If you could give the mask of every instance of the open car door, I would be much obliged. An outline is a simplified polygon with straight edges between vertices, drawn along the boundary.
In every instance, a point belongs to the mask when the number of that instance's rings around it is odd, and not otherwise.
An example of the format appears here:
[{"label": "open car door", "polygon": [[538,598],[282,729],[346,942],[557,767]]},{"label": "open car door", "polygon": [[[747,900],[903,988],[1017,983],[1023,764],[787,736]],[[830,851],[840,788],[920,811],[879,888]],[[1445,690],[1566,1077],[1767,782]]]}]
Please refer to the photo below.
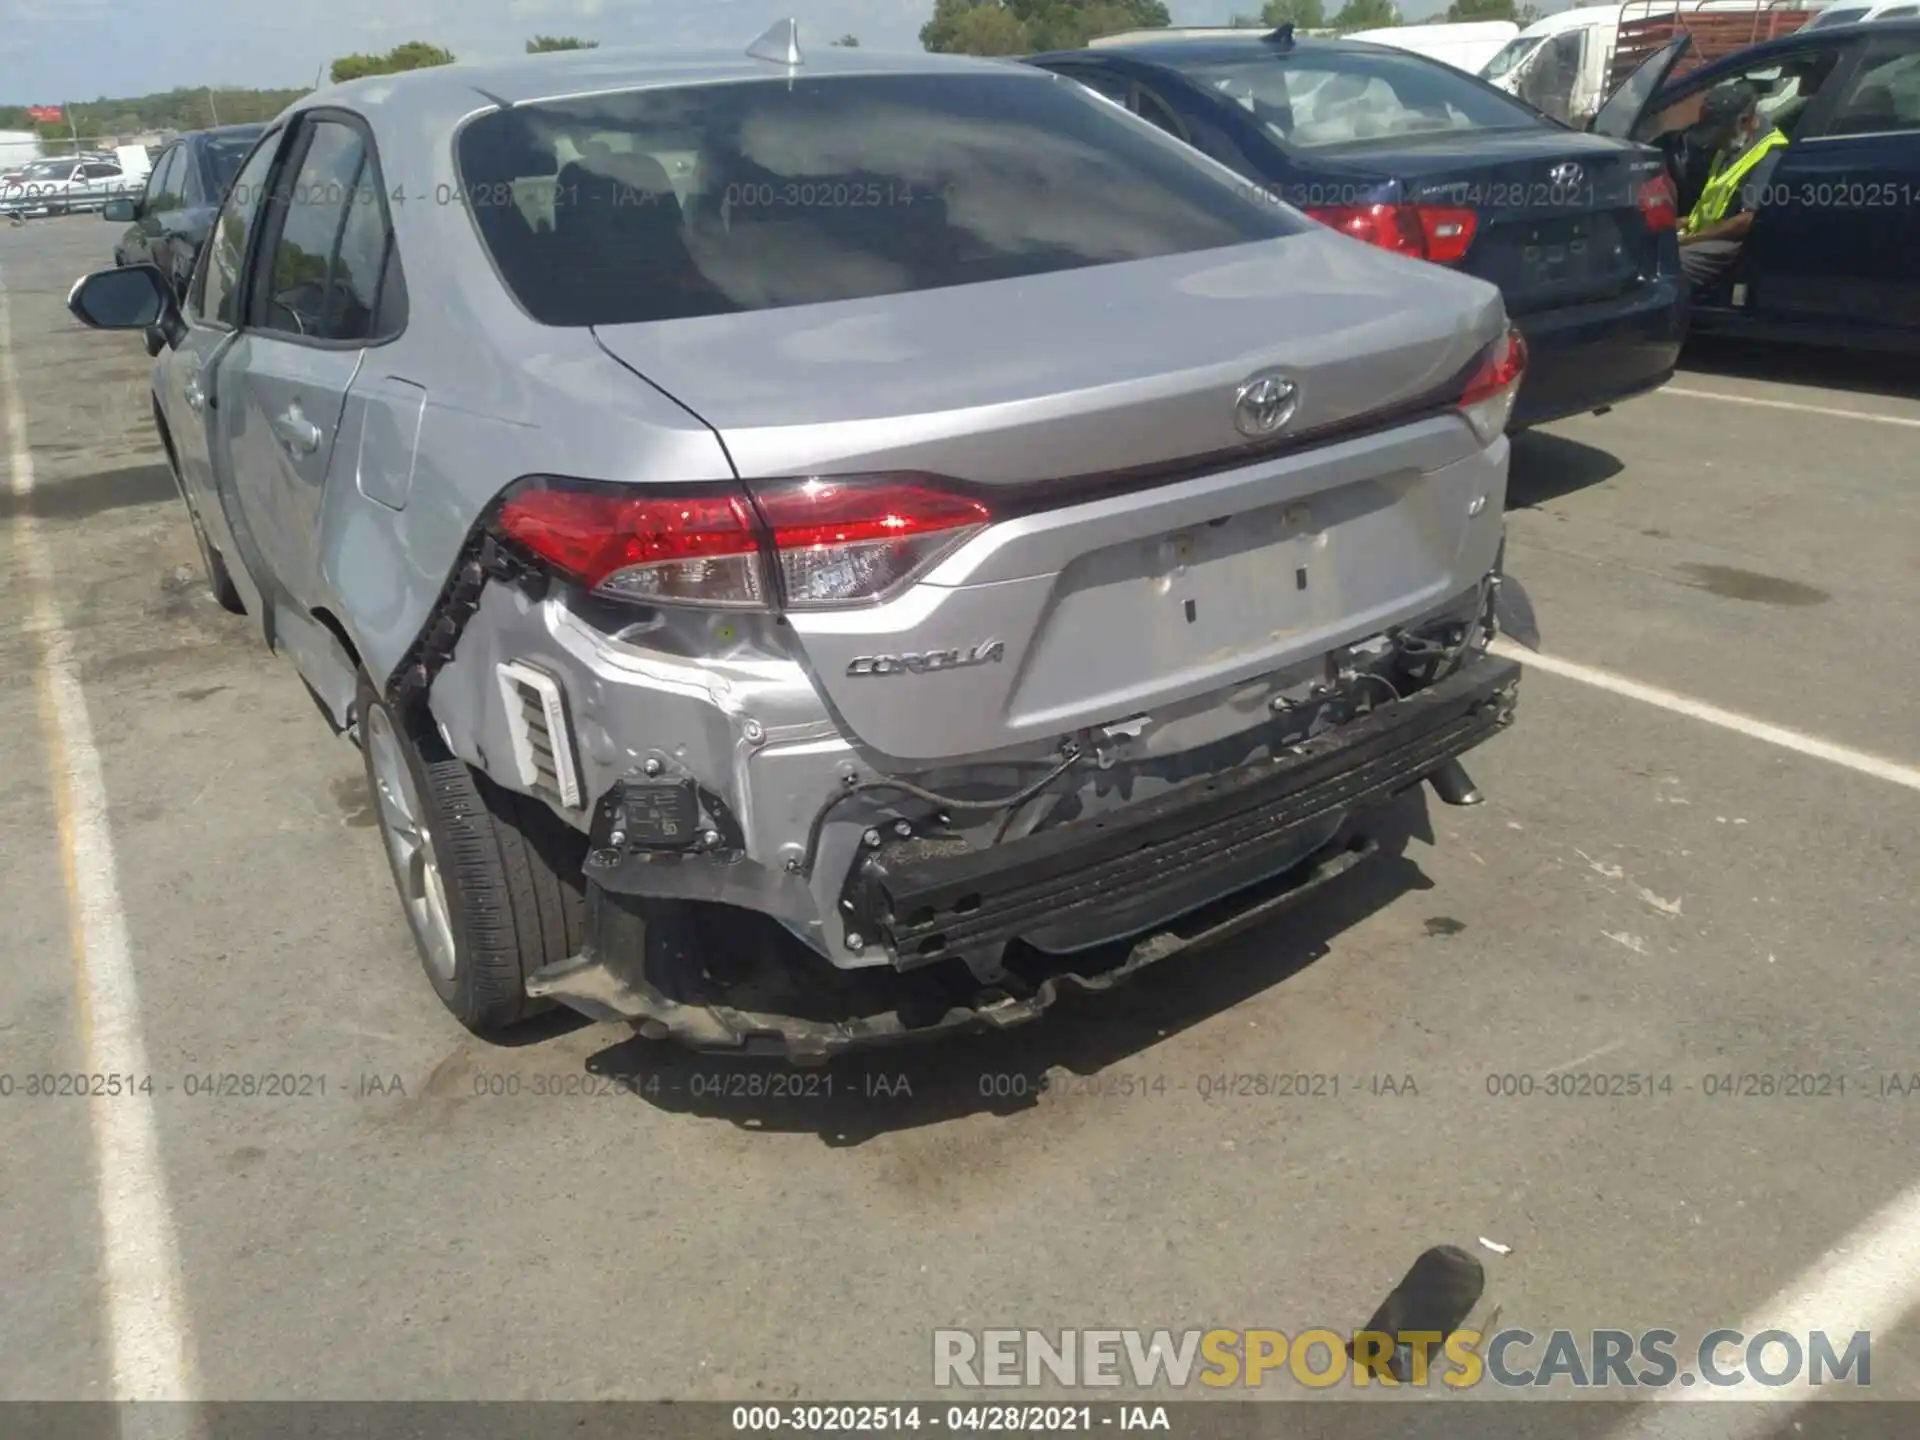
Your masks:
[{"label": "open car door", "polygon": [[1662,91],[1668,78],[1692,44],[1690,38],[1682,33],[1642,61],[1601,105],[1586,128],[1594,134],[1631,140],[1648,111],[1655,96]]}]

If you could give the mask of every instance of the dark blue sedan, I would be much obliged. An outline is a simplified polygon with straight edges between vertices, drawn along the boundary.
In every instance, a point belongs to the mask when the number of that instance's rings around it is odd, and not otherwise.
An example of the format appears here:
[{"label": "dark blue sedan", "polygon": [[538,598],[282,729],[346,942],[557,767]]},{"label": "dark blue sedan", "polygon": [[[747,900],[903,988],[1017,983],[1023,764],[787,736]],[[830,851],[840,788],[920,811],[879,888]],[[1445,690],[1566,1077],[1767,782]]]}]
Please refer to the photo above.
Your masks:
[{"label": "dark blue sedan", "polygon": [[1920,354],[1920,21],[1811,27],[1678,75],[1690,43],[1683,37],[1650,59],[1615,94],[1592,122],[1595,131],[1653,143],[1667,154],[1678,180],[1680,213],[1685,217],[1705,190],[1716,161],[1709,144],[1696,143],[1703,103],[1713,92],[1739,89],[1756,99],[1762,128],[1786,137],[1763,182],[1748,189],[1752,218],[1731,268],[1694,301],[1695,328],[1757,338]]},{"label": "dark blue sedan", "polygon": [[1672,373],[1687,327],[1687,289],[1677,257],[1675,192],[1658,150],[1629,141],[1572,131],[1461,71],[1410,53],[1355,41],[1297,38],[1285,27],[1270,34],[1145,40],[1031,57],[1028,62],[1080,81],[1236,171],[1254,189],[1362,240],[1423,260],[1453,266],[1498,285],[1529,346],[1529,365],[1513,428],[1606,406],[1663,384]]},{"label": "dark blue sedan", "polygon": [[190,133],[168,144],[157,157],[141,194],[109,201],[103,211],[104,219],[129,226],[114,248],[116,265],[154,264],[160,268],[183,297],[195,263],[230,183],[266,127],[249,123]]}]

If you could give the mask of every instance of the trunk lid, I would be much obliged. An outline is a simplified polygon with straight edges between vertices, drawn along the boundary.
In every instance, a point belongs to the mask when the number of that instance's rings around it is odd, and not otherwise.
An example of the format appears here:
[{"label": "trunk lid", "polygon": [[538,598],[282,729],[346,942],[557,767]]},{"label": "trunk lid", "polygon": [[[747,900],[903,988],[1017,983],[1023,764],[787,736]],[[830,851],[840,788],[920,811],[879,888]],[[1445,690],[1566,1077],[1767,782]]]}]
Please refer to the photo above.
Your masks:
[{"label": "trunk lid", "polygon": [[[1283,434],[1334,427],[1431,397],[1455,381],[1504,324],[1496,292],[1463,276],[1317,230],[1276,242],[907,295],[595,330],[610,353],[715,427],[742,479],[903,471],[950,477],[984,494],[996,520],[896,599],[863,609],[791,613],[788,620],[820,687],[853,734],[882,754],[916,762],[977,756],[1126,717],[1300,661],[1421,609],[1474,581],[1492,560],[1468,535],[1469,492],[1503,470],[1457,417],[1445,415],[1281,454],[1252,446],[1235,425],[1237,389],[1254,373],[1277,368],[1298,384],[1298,410]],[[1072,483],[1156,465],[1170,477],[1094,498]]]},{"label": "trunk lid", "polygon": [[1604,299],[1633,289],[1658,268],[1658,237],[1647,228],[1637,202],[1638,188],[1662,170],[1657,151],[1584,132],[1541,129],[1511,135],[1482,131],[1459,137],[1436,133],[1339,147],[1338,163],[1356,173],[1398,183],[1402,199],[1421,204],[1468,206],[1479,216],[1476,237],[1459,269],[1499,286],[1512,316]]}]

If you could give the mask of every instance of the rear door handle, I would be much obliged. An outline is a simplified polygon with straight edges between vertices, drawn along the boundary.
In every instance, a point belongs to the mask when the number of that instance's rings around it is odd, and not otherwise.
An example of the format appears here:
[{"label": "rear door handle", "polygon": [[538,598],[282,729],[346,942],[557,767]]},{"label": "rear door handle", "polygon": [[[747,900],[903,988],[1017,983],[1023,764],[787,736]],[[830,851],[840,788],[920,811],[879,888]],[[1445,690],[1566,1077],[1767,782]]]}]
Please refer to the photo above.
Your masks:
[{"label": "rear door handle", "polygon": [[307,419],[296,402],[272,422],[274,431],[290,450],[303,454],[313,454],[318,448],[322,437],[319,428]]}]

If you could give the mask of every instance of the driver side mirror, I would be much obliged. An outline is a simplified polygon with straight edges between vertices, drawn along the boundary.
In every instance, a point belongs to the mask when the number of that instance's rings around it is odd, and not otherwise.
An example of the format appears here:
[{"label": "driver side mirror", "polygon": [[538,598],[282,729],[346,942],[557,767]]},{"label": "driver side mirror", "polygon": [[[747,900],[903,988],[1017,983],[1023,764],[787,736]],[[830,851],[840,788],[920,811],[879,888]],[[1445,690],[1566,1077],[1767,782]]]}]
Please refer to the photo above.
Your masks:
[{"label": "driver side mirror", "polygon": [[93,272],[76,283],[68,297],[68,309],[79,320],[93,329],[159,331],[167,343],[177,343],[186,331],[165,276],[153,265],[136,265]]},{"label": "driver side mirror", "polygon": [[112,223],[130,223],[138,219],[138,202],[129,198],[114,198],[108,200],[102,210],[102,219]]}]

